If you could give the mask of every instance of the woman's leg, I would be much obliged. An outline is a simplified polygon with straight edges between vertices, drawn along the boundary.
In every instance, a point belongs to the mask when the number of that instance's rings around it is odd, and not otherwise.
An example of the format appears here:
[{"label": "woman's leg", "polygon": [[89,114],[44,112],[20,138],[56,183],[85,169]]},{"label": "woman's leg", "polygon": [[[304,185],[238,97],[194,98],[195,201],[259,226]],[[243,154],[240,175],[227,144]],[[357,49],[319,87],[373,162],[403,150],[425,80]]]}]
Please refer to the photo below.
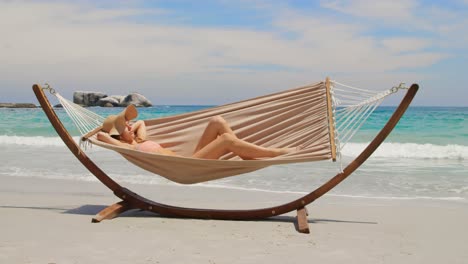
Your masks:
[{"label": "woman's leg", "polygon": [[221,135],[226,133],[232,135],[237,138],[232,130],[226,121],[220,116],[216,116],[211,118],[200,139],[194,152],[195,153],[197,152],[206,146],[210,143],[215,140]]},{"label": "woman's leg", "polygon": [[228,133],[224,133],[198,151],[194,153],[192,157],[196,158],[213,159],[217,159],[226,154],[227,153],[232,152],[237,155],[244,159],[252,159],[266,157],[274,157],[291,152],[294,149],[286,148],[267,148],[256,145],[237,138],[233,135]]}]

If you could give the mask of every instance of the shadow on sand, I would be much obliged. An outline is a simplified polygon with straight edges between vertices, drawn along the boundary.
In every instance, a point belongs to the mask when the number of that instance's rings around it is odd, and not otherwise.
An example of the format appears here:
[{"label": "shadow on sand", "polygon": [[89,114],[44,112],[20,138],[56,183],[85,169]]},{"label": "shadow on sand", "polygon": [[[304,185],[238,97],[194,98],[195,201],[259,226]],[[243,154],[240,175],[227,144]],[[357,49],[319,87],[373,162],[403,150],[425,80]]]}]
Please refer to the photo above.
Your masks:
[{"label": "shadow on sand", "polygon": [[[69,209],[57,207],[21,206],[0,206],[0,208],[21,209],[43,210],[56,211],[65,214],[86,215],[93,216],[95,215],[107,207],[106,205],[84,205],[73,209]],[[358,221],[350,220],[325,219],[321,218],[309,218],[308,223],[318,224],[329,223],[335,223],[358,224],[377,224],[377,222]],[[125,212],[119,215],[119,217],[151,217],[170,218],[174,218],[172,217],[164,216],[151,212],[141,210],[137,209],[133,209]],[[298,229],[296,217],[292,216],[277,216],[269,218],[254,220],[233,220],[236,221],[246,221],[269,222],[273,222],[294,223],[296,230]],[[232,220],[226,220],[229,221],[234,221]]]}]

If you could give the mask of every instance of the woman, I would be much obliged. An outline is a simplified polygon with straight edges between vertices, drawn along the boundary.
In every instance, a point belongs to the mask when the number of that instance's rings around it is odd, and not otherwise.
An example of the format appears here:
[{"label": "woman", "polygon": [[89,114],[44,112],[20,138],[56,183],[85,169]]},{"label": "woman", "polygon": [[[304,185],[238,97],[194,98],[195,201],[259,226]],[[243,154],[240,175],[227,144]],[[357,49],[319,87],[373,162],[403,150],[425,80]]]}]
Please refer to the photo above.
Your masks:
[{"label": "woman", "polygon": [[[269,148],[261,147],[238,138],[224,119],[218,115],[210,119],[191,157],[195,158],[210,159],[217,159],[230,152],[234,153],[243,159],[250,159],[270,157],[274,157],[289,153],[296,148]],[[118,115],[110,116],[104,121],[102,131],[97,134],[98,140],[115,145],[142,151],[170,155],[178,155],[172,151],[164,148],[155,142],[147,140],[146,129],[145,123],[141,120],[130,125],[128,121],[137,117],[137,111],[135,107],[131,105]]]}]

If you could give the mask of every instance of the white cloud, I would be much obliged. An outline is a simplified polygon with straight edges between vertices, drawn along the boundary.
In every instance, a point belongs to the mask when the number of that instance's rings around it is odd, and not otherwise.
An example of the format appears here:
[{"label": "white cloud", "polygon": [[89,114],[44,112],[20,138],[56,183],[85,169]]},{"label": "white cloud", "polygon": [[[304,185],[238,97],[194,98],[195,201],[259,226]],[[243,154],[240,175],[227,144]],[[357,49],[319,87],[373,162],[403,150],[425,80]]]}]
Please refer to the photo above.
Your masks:
[{"label": "white cloud", "polygon": [[[247,28],[233,28],[227,29],[214,26],[195,27],[188,25],[171,25],[167,23],[135,23],[130,17],[149,13],[157,18],[166,14],[167,10],[126,7],[118,9],[98,8],[89,3],[83,4],[71,2],[0,2],[0,82],[3,86],[28,87],[34,82],[48,81],[69,91],[80,89],[90,89],[103,90],[109,93],[123,93],[129,90],[137,90],[147,95],[157,103],[187,103],[191,100],[197,103],[217,103],[235,100],[271,91],[320,80],[330,74],[341,77],[379,76],[381,82],[388,82],[392,85],[408,77],[421,77],[421,75],[390,73],[402,69],[426,67],[446,57],[445,53],[424,51],[429,44],[428,39],[404,38],[381,39],[365,35],[368,26],[357,23],[348,23],[327,19],[318,15],[306,16],[293,9],[278,11],[272,23],[272,29],[258,30]],[[400,3],[394,10],[406,10],[405,5]],[[30,90],[17,91],[13,93],[30,93]]]},{"label": "white cloud", "polygon": [[384,1],[362,0],[337,0],[335,1],[321,1],[322,6],[333,10],[359,17],[372,17],[382,19],[391,20],[391,21],[404,19],[405,20],[412,18],[412,10],[417,6],[416,1],[412,0],[402,0]]},{"label": "white cloud", "polygon": [[425,3],[419,0],[405,0],[383,1],[361,0],[338,0],[334,1],[322,1],[321,5],[325,8],[352,16],[354,23],[370,24],[370,27],[378,28],[380,26],[384,26],[396,29],[401,32],[421,34],[419,33],[433,34],[432,38],[438,37],[434,34],[449,35],[448,39],[454,38],[456,34],[467,33],[467,26],[466,10],[462,9],[450,9],[443,5],[437,5],[433,3]]},{"label": "white cloud", "polygon": [[399,37],[397,38],[387,38],[382,40],[382,44],[383,44],[385,48],[389,49],[391,52],[398,53],[404,52],[419,51],[429,46],[430,46],[430,41],[425,39],[416,38],[404,37]]}]

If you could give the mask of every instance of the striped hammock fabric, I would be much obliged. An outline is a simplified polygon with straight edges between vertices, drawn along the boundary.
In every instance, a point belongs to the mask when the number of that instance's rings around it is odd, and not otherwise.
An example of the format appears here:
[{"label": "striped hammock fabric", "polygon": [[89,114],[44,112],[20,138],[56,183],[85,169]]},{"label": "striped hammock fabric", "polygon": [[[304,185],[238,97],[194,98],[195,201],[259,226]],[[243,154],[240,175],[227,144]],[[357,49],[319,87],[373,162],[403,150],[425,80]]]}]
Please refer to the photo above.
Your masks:
[{"label": "striped hammock fabric", "polygon": [[[162,176],[172,181],[185,184],[190,184],[208,181],[253,171],[272,165],[323,160],[331,159],[333,146],[330,134],[331,114],[329,106],[330,102],[327,98],[327,86],[325,82],[320,82],[315,84],[208,109],[174,116],[145,120],[147,128],[148,139],[156,142],[180,155],[176,156],[163,155],[138,151],[105,143],[98,140],[93,136],[88,139],[92,143],[118,152],[129,161],[142,168]],[[191,158],[197,143],[207,125],[210,118],[219,115],[225,119],[239,138],[263,147],[290,147],[303,146],[300,150],[279,157],[250,160],[243,160],[231,153],[224,156],[217,160],[212,160]]]}]

